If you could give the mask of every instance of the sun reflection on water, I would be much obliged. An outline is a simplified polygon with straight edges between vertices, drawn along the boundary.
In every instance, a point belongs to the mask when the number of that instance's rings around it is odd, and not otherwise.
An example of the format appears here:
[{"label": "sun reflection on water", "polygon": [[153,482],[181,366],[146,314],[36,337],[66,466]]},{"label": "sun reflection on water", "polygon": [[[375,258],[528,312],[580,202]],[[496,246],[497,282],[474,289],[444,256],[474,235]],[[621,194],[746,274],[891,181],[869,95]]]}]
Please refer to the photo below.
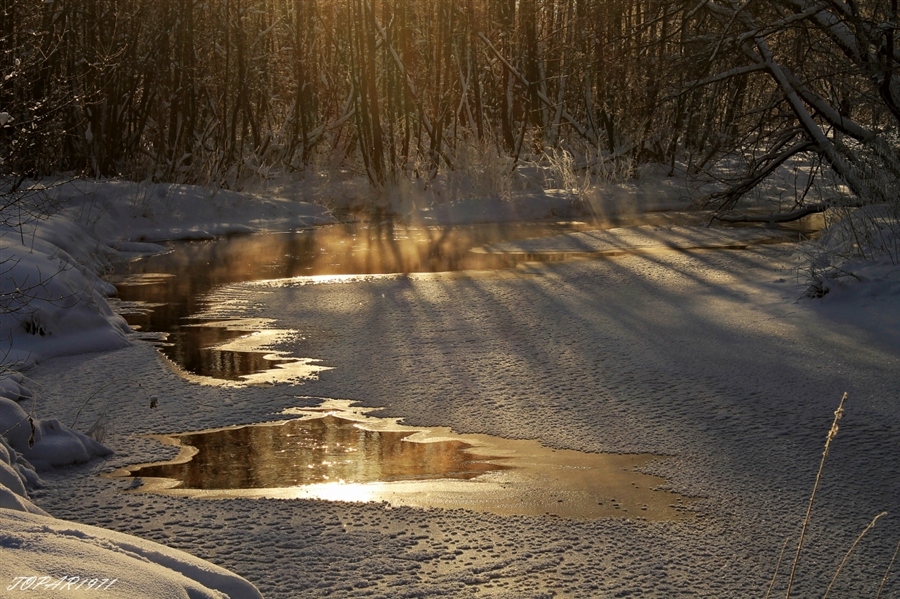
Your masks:
[{"label": "sun reflection on water", "polygon": [[167,436],[160,439],[182,447],[182,453],[172,462],[135,466],[116,475],[140,478],[144,490],[207,498],[236,497],[261,497],[356,502],[376,502],[428,508],[465,509],[503,514],[556,515],[573,518],[624,517],[671,520],[690,517],[689,500],[663,490],[665,480],[636,471],[661,455],[595,454],[550,449],[535,441],[504,439],[485,435],[457,434],[446,428],[425,428],[405,426],[392,419],[374,418],[348,401],[326,399],[320,407],[285,411],[296,418],[286,421]]}]

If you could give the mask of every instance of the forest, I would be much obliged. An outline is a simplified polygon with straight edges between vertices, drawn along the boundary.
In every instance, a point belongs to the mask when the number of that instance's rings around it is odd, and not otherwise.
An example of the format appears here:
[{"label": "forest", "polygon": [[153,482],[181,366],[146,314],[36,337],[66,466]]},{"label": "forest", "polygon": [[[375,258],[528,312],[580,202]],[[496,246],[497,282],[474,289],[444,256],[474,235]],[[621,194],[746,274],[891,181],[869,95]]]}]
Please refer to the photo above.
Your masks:
[{"label": "forest", "polygon": [[[279,172],[307,176],[323,170],[364,175],[377,191],[408,178],[428,182],[439,174],[497,163],[511,176],[522,162],[564,158],[584,176],[630,176],[638,164],[651,162],[714,178],[722,184],[707,198],[723,218],[746,218],[731,212],[742,197],[788,161],[800,160],[816,173],[834,173],[858,205],[888,200],[900,174],[896,137],[900,110],[900,55],[896,35],[898,0],[426,0],[2,0],[0,7],[0,161],[4,188],[14,190],[26,180],[64,171],[84,176],[191,183],[239,190],[246,180]],[[786,220],[827,207],[801,192],[790,209],[766,219]],[[740,168],[718,169],[724,159]]]}]

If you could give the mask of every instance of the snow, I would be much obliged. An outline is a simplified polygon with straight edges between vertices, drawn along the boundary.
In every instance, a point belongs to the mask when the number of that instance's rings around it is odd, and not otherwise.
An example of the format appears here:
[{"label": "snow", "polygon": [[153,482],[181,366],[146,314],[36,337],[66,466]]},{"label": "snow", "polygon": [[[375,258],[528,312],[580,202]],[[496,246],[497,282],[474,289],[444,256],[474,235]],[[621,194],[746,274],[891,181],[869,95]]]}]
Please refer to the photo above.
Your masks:
[{"label": "snow", "polygon": [[54,216],[37,225],[24,226],[21,234],[6,227],[2,239],[3,260],[0,268],[3,272],[0,289],[3,299],[3,320],[0,326],[0,349],[9,361],[26,366],[32,362],[59,355],[121,347],[127,344],[127,323],[109,308],[106,297],[114,292],[114,288],[100,279],[97,274],[106,266],[111,251],[95,251],[99,244],[84,229],[61,216]]},{"label": "snow", "polygon": [[271,195],[261,196],[243,192],[209,189],[186,185],[129,182],[125,181],[87,181],[77,180],[46,187],[43,191],[55,205],[64,207],[65,214],[90,228],[102,242],[113,246],[122,242],[148,242],[173,239],[208,239],[215,236],[263,230],[289,230],[333,221],[330,215],[323,207],[289,198]]},{"label": "snow", "polygon": [[[68,522],[53,517],[29,500],[27,489],[42,485],[31,464],[58,465],[89,459],[83,452],[92,450],[98,455],[108,455],[109,451],[78,433],[51,421],[36,423],[35,441],[32,448],[15,429],[4,434],[13,444],[0,439],[0,579],[10,596],[23,593],[58,591],[68,596],[88,597],[102,590],[114,590],[115,596],[126,598],[168,597],[213,598],[247,598],[262,597],[252,584],[222,568],[188,554],[147,540],[101,528]],[[5,398],[0,398],[0,423],[8,424],[10,411],[16,419],[25,413],[14,413],[17,405]]]},{"label": "snow", "polygon": [[28,498],[28,489],[32,489],[40,484],[40,479],[31,465],[8,444],[4,438],[0,438],[0,507],[39,514],[46,515],[45,511],[33,504]]},{"label": "snow", "polygon": [[61,596],[92,597],[106,590],[117,597],[130,598],[160,597],[200,599],[243,598],[261,597],[258,591],[247,581],[221,568],[187,554],[150,541],[96,527],[62,521],[48,516],[0,508],[0,543],[4,556],[0,563],[0,576],[12,596],[56,590]]},{"label": "snow", "polygon": [[[52,189],[59,210],[53,218],[7,229],[2,237],[4,279],[45,281],[23,316],[3,313],[0,340],[13,346],[9,355],[37,366],[0,377],[0,429],[10,442],[0,445],[0,584],[10,585],[17,576],[84,576],[118,579],[111,590],[122,597],[255,597],[344,597],[761,596],[769,586],[784,539],[796,539],[834,410],[844,390],[850,397],[824,473],[796,583],[797,596],[820,595],[849,547],[875,514],[889,512],[858,546],[833,592],[843,596],[874,594],[900,537],[900,333],[897,265],[883,252],[864,262],[843,255],[829,263],[855,275],[828,279],[829,294],[810,300],[797,244],[757,245],[768,233],[673,226],[589,232],[487,248],[492,251],[592,253],[614,251],[622,257],[528,265],[506,272],[290,279],[242,283],[215,290],[206,300],[221,318],[273,319],[279,330],[304,332],[279,338],[272,351],[313,357],[325,367],[318,377],[295,385],[211,386],[190,383],[165,365],[151,346],[137,342],[105,300],[110,291],[100,276],[113,252],[153,251],[160,240],[309,225],[330,218],[320,208],[281,198],[150,184],[85,183]],[[317,405],[326,398],[349,399],[415,426],[450,426],[454,431],[539,440],[552,447],[594,452],[640,452],[669,456],[646,467],[678,492],[696,498],[694,521],[656,523],[622,519],[570,520],[308,500],[238,499],[195,500],[141,492],[103,475],[131,464],[171,458],[176,452],[146,435],[278,420],[286,408]],[[565,193],[528,193],[515,200],[487,200],[471,219],[473,200],[458,200],[420,213],[425,222],[591,217],[591,211]],[[656,180],[662,192],[654,200],[650,178],[594,197],[634,197],[626,212],[685,204],[676,182]],[[896,568],[887,574],[883,597],[900,593]],[[668,251],[737,244],[745,251]],[[593,213],[613,213],[621,203],[596,200]],[[81,431],[103,423],[102,445]],[[23,421],[31,413],[35,422],[34,447]],[[53,468],[63,456],[82,463]],[[47,438],[55,439],[52,449],[35,449]]]}]

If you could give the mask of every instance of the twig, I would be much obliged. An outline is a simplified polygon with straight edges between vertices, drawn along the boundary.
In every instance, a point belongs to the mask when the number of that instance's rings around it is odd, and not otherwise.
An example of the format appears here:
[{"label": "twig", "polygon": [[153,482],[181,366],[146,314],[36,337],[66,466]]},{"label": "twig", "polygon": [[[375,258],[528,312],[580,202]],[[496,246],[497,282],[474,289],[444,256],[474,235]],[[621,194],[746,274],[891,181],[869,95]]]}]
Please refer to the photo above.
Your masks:
[{"label": "twig", "polygon": [[89,396],[83,403],[77,412],[74,418],[72,423],[69,428],[74,429],[80,414],[90,401],[99,393],[111,385],[116,381],[112,381],[101,387]]}]

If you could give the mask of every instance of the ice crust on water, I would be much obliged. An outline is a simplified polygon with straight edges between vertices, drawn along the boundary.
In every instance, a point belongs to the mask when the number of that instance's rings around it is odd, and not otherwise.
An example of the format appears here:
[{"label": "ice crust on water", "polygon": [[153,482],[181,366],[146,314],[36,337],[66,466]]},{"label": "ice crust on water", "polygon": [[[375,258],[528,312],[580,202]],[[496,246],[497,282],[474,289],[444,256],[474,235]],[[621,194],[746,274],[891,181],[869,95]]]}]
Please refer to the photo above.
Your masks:
[{"label": "ice crust on water", "polygon": [[[172,457],[141,432],[193,430],[278,419],[284,407],[319,404],[315,397],[355,398],[409,424],[451,426],[454,430],[541,439],[551,446],[589,451],[648,451],[675,456],[653,469],[680,492],[700,498],[697,524],[646,523],[623,520],[577,521],[327,503],[235,500],[183,503],[174,498],[120,493],[121,487],[96,478],[53,475],[39,494],[41,504],[55,513],[186,547],[251,579],[267,597],[357,596],[366,590],[388,596],[399,587],[424,596],[465,596],[477,589],[525,597],[558,594],[590,597],[629,591],[668,596],[687,592],[706,597],[742,597],[764,593],[784,537],[797,531],[835,402],[834,388],[849,388],[860,399],[848,406],[813,523],[815,535],[801,580],[810,589],[828,575],[838,547],[847,548],[875,510],[897,510],[896,425],[897,349],[852,326],[832,326],[820,316],[823,303],[795,303],[803,290],[790,279],[773,275],[772,264],[789,257],[790,248],[773,246],[743,253],[672,254],[547,265],[520,276],[375,278],[329,285],[240,285],[244,317],[279,316],[279,326],[314,328],[301,347],[336,367],[304,386],[219,389],[188,384],[156,363],[153,348],[137,344],[101,359],[70,358],[50,361],[37,372],[45,395],[65,412],[72,381],[86,384],[114,367],[134,390],[140,384],[161,399],[156,410],[138,401],[117,405],[118,431],[108,468]],[[860,567],[841,580],[848,594],[861,593],[883,574],[896,540],[897,521],[883,519],[860,555]],[[73,483],[91,502],[69,504]],[[861,473],[880,484],[860,484]]]}]

